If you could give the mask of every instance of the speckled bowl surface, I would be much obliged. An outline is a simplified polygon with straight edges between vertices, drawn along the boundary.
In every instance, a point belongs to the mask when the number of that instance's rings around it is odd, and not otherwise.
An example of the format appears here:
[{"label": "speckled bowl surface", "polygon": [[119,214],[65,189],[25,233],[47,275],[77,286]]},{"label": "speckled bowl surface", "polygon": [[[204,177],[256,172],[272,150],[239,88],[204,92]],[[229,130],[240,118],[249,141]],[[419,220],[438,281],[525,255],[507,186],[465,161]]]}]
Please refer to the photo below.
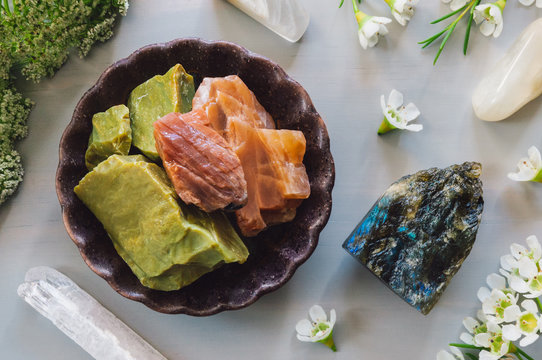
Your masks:
[{"label": "speckled bowl surface", "polygon": [[[331,211],[331,193],[334,181],[334,165],[329,146],[329,137],[324,123],[315,109],[306,91],[275,63],[234,44],[226,42],[209,42],[198,39],[179,39],[167,43],[147,46],[112,65],[104,72],[93,87],[86,92],[76,107],[71,121],[65,130],[60,143],[59,164],[56,177],[56,187],[66,228],[88,266],[123,296],[143,303],[154,310],[165,313],[181,313],[198,316],[204,316],[248,306],[265,294],[277,289],[290,279],[297,267],[307,260],[316,247],[320,233],[327,222]],[[227,264],[205,275],[192,284],[179,290],[167,292],[143,287],[128,266],[116,252],[102,225],[77,197],[73,189],[87,172],[84,157],[92,126],[91,121],[93,114],[104,111],[114,105],[125,103],[132,89],[155,75],[163,73],[178,62],[196,79],[197,84],[205,77],[218,77],[235,74],[244,81],[275,120],[278,128],[301,130],[307,139],[307,147],[304,161],[311,184],[311,194],[299,208],[295,219],[291,222],[271,227],[253,238],[243,239],[251,254],[245,264]]]}]

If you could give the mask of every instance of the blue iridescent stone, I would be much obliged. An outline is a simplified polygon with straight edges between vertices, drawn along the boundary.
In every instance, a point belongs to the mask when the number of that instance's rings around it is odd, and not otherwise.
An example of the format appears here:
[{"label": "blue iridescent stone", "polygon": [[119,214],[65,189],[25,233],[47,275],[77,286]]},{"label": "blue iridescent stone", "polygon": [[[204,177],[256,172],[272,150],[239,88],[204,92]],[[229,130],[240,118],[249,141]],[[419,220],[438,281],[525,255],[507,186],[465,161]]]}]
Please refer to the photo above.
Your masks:
[{"label": "blue iridescent stone", "polygon": [[411,305],[424,314],[428,314],[440,297],[448,284],[470,252],[474,243],[483,210],[482,184],[479,178],[481,171],[481,164],[473,162],[467,162],[461,165],[454,165],[444,169],[433,168],[405,176],[390,186],[349,236],[343,244],[344,249],[361,262],[398,295]]}]

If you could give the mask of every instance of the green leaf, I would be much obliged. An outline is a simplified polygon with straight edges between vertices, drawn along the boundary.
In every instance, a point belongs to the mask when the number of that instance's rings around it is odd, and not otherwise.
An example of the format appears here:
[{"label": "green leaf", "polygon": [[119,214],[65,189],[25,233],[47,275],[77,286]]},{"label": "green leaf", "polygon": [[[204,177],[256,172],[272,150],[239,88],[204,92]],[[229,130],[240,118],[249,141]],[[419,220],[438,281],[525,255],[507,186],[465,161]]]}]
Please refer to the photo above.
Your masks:
[{"label": "green leaf", "polygon": [[461,8],[446,15],[430,23],[431,24],[436,24],[442,21],[451,17],[464,10],[470,5],[468,3]]},{"label": "green leaf", "polygon": [[471,30],[473,20],[474,10],[477,5],[481,2],[481,0],[477,0],[473,6],[471,8],[469,17],[467,25],[464,43],[463,50],[464,55],[468,54],[467,53]]}]

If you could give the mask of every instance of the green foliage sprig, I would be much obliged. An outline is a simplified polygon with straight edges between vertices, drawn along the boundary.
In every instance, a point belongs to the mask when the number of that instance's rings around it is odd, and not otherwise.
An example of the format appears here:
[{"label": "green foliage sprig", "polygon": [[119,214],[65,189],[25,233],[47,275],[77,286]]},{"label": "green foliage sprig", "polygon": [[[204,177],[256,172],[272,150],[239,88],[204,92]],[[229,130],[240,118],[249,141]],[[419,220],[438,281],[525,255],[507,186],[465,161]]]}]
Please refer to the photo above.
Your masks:
[{"label": "green foliage sprig", "polygon": [[26,122],[32,107],[32,102],[17,91],[13,84],[13,77],[20,72],[27,80],[39,82],[42,78],[53,75],[63,65],[72,49],[76,47],[81,57],[87,55],[93,45],[99,41],[105,41],[112,36],[114,24],[120,15],[125,15],[128,8],[128,0],[0,0],[0,205],[15,191],[22,179],[23,171],[19,154],[14,149],[14,142],[26,136],[27,131]]},{"label": "green foliage sprig", "polygon": [[468,47],[472,26],[475,7],[480,4],[481,0],[470,0],[469,2],[459,9],[455,10],[440,18],[430,23],[432,24],[436,24],[457,15],[457,17],[453,22],[448,25],[441,31],[425,40],[419,42],[418,44],[422,45],[422,49],[427,47],[440,38],[442,38],[441,42],[433,63],[435,65],[439,58],[447,42],[454,31],[458,23],[467,15],[467,24],[463,48],[463,53],[466,55]]}]

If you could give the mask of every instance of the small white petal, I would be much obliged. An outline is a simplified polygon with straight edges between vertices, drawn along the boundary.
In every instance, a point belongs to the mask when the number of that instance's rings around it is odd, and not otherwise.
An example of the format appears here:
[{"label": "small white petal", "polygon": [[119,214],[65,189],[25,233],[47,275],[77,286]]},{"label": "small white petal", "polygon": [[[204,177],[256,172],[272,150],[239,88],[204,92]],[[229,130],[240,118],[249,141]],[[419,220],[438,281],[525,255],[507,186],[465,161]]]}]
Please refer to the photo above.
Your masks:
[{"label": "small white petal", "polygon": [[509,280],[509,284],[512,289],[517,292],[523,294],[528,292],[529,288],[526,282],[522,279],[516,276],[510,276]]},{"label": "small white petal", "polygon": [[526,242],[529,247],[533,253],[534,260],[535,259],[540,259],[542,256],[542,248],[536,236],[532,235],[528,237],[527,236]]},{"label": "small white petal", "polygon": [[521,311],[518,305],[513,305],[508,307],[504,310],[504,320],[507,322],[513,322],[517,321],[517,320],[521,314]]},{"label": "small white petal", "polygon": [[401,115],[404,117],[407,122],[409,122],[417,118],[420,114],[420,112],[418,108],[413,103],[409,103],[405,108],[400,110]]},{"label": "small white petal", "polygon": [[310,336],[312,332],[313,327],[311,323],[308,319],[301,319],[296,325],[296,330],[298,334],[305,336]]},{"label": "small white petal", "polygon": [[393,109],[398,109],[403,103],[403,94],[396,90],[397,89],[392,89],[388,99],[388,106],[389,106]]},{"label": "small white petal", "polygon": [[516,258],[518,260],[523,256],[525,256],[528,252],[526,248],[521,245],[517,244],[518,243],[513,243],[510,248],[511,249],[511,253],[515,259]]},{"label": "small white petal", "polygon": [[539,337],[539,335],[534,333],[526,336],[520,341],[520,346],[524,347],[529,345],[535,342]]},{"label": "small white petal", "polygon": [[407,130],[415,132],[419,132],[419,131],[423,130],[423,125],[419,124],[410,124],[412,125],[408,125],[404,128]]},{"label": "small white petal", "polygon": [[500,262],[502,268],[507,271],[511,271],[513,267],[514,268],[517,268],[517,261],[512,255],[508,254],[501,257]]},{"label": "small white petal", "polygon": [[380,29],[380,26],[371,19],[364,24],[362,28],[362,31],[366,38],[369,40],[374,37],[377,36]]},{"label": "small white petal", "polygon": [[486,280],[487,284],[493,289],[505,289],[506,287],[506,279],[498,274],[493,273],[489,275],[488,276]]},{"label": "small white petal", "polygon": [[366,50],[368,47],[368,41],[365,35],[360,28],[358,31],[358,36],[360,44],[362,47],[362,48]]},{"label": "small white petal", "polygon": [[455,355],[457,359],[462,360],[464,360],[464,358],[463,354],[458,348],[454,347],[450,347],[451,352]]},{"label": "small white petal", "polygon": [[327,316],[325,312],[321,306],[317,305],[313,305],[310,309],[309,311],[309,315],[311,319],[315,322],[326,322],[327,320]]},{"label": "small white petal", "polygon": [[482,350],[479,354],[479,360],[497,360],[502,356],[492,354],[486,350]]},{"label": "small white petal", "polygon": [[335,309],[331,309],[330,312],[330,322],[329,320],[331,328],[333,328],[336,321],[336,314]]},{"label": "small white petal", "polygon": [[493,37],[496,38],[498,38],[501,34],[503,30],[503,26],[504,24],[502,20],[501,22],[497,23],[495,30],[493,33]]},{"label": "small white petal", "polygon": [[538,308],[536,304],[533,300],[524,300],[521,304],[522,308],[523,308],[529,312],[535,314],[538,312]]},{"label": "small white petal", "polygon": [[519,0],[520,3],[525,6],[530,6],[536,1],[534,0]]},{"label": "small white petal", "polygon": [[538,274],[538,270],[536,265],[535,262],[528,258],[526,257],[521,258],[518,263],[519,274],[523,277],[527,278],[531,278]]},{"label": "small white petal", "polygon": [[464,332],[460,334],[460,340],[469,345],[474,345],[474,340],[472,335]]},{"label": "small white petal", "polygon": [[528,153],[529,159],[531,163],[534,167],[538,169],[542,168],[542,157],[540,151],[534,146],[533,146],[528,149]]},{"label": "small white petal", "polygon": [[518,340],[521,336],[521,332],[520,331],[515,325],[509,325],[511,324],[503,326],[503,338],[504,338],[509,341],[514,341]]},{"label": "small white petal", "polygon": [[496,26],[495,24],[488,21],[484,21],[480,26],[480,30],[483,35],[488,36],[492,35],[495,31]]},{"label": "small white petal", "polygon": [[491,321],[488,321],[486,325],[489,332],[496,333],[500,332],[501,331],[501,327],[496,323]]},{"label": "small white petal", "polygon": [[[484,287],[482,287],[478,290],[477,295],[477,296],[480,301],[480,302],[484,303],[485,300],[489,298],[491,292],[490,291],[490,290]],[[484,312],[486,312],[485,309]]]},{"label": "small white petal", "polygon": [[296,336],[298,340],[305,342],[314,342],[314,340],[310,337],[305,336],[298,334],[296,335],[298,336]]},{"label": "small white petal", "polygon": [[482,333],[474,336],[474,341],[475,345],[476,345],[487,348],[490,347],[491,343],[490,342],[491,337],[490,334],[486,333]]},{"label": "small white petal", "polygon": [[475,328],[479,326],[480,324],[477,320],[471,317],[467,317],[463,320],[463,324],[467,331],[472,334],[473,333]]},{"label": "small white petal", "polygon": [[392,22],[392,20],[386,17],[377,17],[376,16],[372,17],[372,19],[373,21],[379,24],[388,24]]}]

